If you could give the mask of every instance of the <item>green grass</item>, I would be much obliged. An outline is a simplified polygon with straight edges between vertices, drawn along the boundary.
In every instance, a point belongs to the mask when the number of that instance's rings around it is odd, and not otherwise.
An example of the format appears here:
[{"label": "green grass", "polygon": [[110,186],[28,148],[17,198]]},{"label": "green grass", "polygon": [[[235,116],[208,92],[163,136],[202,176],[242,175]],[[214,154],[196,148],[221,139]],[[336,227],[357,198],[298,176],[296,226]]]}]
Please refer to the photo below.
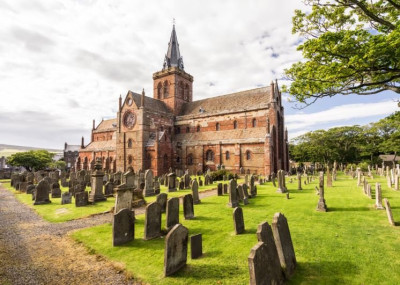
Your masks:
[{"label": "green grass", "polygon": [[[74,198],[72,198],[72,204],[61,205],[61,198],[50,198],[52,203],[43,205],[33,205],[32,196],[33,195],[20,192],[15,190],[10,185],[9,179],[8,182],[1,182],[2,186],[14,193],[14,194],[19,201],[27,205],[33,209],[44,219],[50,222],[58,223],[81,218],[85,217],[110,210],[114,206],[115,202],[115,198],[107,198],[107,201],[102,202],[98,202],[93,205],[89,205],[84,207],[76,207],[75,204]],[[62,192],[67,192],[68,189],[64,187],[61,187]]]},{"label": "green grass", "polygon": [[[128,271],[140,280],[153,284],[248,284],[249,278],[247,258],[251,249],[257,242],[256,233],[257,225],[265,220],[271,224],[274,213],[281,212],[287,217],[298,263],[296,273],[288,284],[400,284],[400,273],[397,269],[400,265],[400,227],[390,226],[385,211],[373,209],[374,201],[363,194],[362,188],[356,186],[356,180],[340,175],[332,188],[325,188],[325,197],[329,212],[323,213],[315,211],[318,199],[314,189],[317,184],[317,180],[308,185],[303,185],[303,191],[295,190],[298,182],[287,183],[290,193],[290,200],[285,199],[284,195],[276,193],[272,185],[258,186],[258,197],[250,200],[250,205],[243,206],[246,234],[236,236],[233,232],[232,209],[227,207],[228,196],[203,198],[201,204],[195,206],[195,220],[184,221],[181,207],[181,223],[189,228],[189,235],[203,233],[203,258],[191,260],[189,251],[187,267],[173,277],[163,278],[164,238],[143,242],[143,233],[144,215],[137,216],[135,231],[135,240],[123,246],[112,247],[111,225],[107,224],[74,232],[73,237],[84,244],[93,251],[115,261],[124,263]],[[390,200],[395,220],[400,220],[400,193],[387,188],[384,178],[377,178],[370,183],[381,182],[384,197]]]}]

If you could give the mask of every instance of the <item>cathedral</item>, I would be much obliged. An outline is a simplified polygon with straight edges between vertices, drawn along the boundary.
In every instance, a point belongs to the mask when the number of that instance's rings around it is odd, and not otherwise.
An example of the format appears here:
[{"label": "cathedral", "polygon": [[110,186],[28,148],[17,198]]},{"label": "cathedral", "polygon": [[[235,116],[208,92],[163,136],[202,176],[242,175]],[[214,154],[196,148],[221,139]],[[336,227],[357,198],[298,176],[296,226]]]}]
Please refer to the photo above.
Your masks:
[{"label": "cathedral", "polygon": [[182,170],[189,169],[193,174],[199,171],[214,170],[221,166],[234,173],[254,173],[268,175],[281,169],[285,170],[289,168],[287,131],[284,126],[284,110],[277,82],[273,82],[268,86],[196,101],[193,100],[193,76],[186,72],[180,50],[174,25],[161,71],[153,73],[153,98],[146,96],[143,90],[141,94],[129,91],[124,98],[120,97],[117,118],[102,121],[96,126],[94,120],[91,135],[91,142],[86,146],[82,140],[75,169],[93,169],[96,158],[100,157],[103,162],[103,169],[110,171],[125,171],[131,166],[136,171],[150,169],[158,176],[168,172],[169,168]]}]

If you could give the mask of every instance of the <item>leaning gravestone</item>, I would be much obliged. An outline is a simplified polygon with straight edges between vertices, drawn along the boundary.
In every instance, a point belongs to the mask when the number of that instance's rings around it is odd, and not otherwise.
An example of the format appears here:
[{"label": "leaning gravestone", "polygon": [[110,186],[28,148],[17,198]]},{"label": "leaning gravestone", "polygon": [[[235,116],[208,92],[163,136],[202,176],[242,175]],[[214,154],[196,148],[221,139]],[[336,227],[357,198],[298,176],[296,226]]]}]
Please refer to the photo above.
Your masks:
[{"label": "leaning gravestone", "polygon": [[389,199],[384,198],[384,202],[389,222],[391,225],[395,226],[395,221],[394,221],[392,213],[390,204],[388,200]]},{"label": "leaning gravestone", "polygon": [[200,204],[201,202],[199,196],[198,188],[198,184],[197,180],[194,180],[192,184],[192,185],[191,189],[192,187],[193,203],[196,204]]},{"label": "leaning gravestone", "polygon": [[169,230],[174,226],[179,223],[179,198],[177,197],[173,197],[175,198],[172,198],[167,201],[166,216],[166,226],[168,230]]},{"label": "leaning gravestone", "polygon": [[26,194],[32,194],[32,193],[34,190],[36,186],[32,184],[33,185],[28,185],[27,187]]},{"label": "leaning gravestone", "polygon": [[169,276],[173,274],[178,271],[186,265],[187,259],[188,237],[188,229],[180,224],[176,224],[167,235],[165,239],[164,265],[164,277]]},{"label": "leaning gravestone", "polygon": [[46,180],[42,179],[38,184],[36,187],[35,192],[35,200],[34,205],[38,205],[51,203],[50,198],[49,200],[50,187],[49,183]]},{"label": "leaning gravestone", "polygon": [[376,197],[375,208],[379,210],[381,210],[385,208],[382,205],[382,193],[380,183],[376,183],[375,190],[375,199]]},{"label": "leaning gravestone", "polygon": [[128,188],[125,188],[124,185],[121,185],[115,189],[117,189],[117,195],[115,200],[114,213],[115,214],[119,212],[122,209],[126,208],[130,210],[132,209],[133,192],[132,189]]},{"label": "leaning gravestone", "polygon": [[62,192],[61,199],[61,205],[67,204],[71,204],[72,202],[72,194],[68,192],[64,192],[63,194]]},{"label": "leaning gravestone", "polygon": [[236,191],[237,185],[236,180],[233,179],[229,181],[228,191],[229,193],[229,201],[228,206],[232,208],[234,208],[238,206],[239,205],[238,200],[237,193],[237,189]]},{"label": "leaning gravestone", "polygon": [[276,213],[274,216],[272,226],[274,238],[279,257],[281,265],[284,270],[284,274],[288,280],[294,273],[297,263],[294,250],[289,228],[288,225],[287,220],[284,215],[280,213]]},{"label": "leaning gravestone", "polygon": [[78,207],[87,206],[88,204],[88,192],[86,191],[82,191],[84,192],[79,192],[75,194],[75,206]]},{"label": "leaning gravestone", "polygon": [[233,217],[234,227],[235,233],[236,235],[244,233],[245,229],[244,223],[243,214],[242,208],[238,207],[236,207],[233,211]]},{"label": "leaning gravestone", "polygon": [[154,202],[146,206],[145,215],[144,235],[144,239],[147,240],[153,239],[161,236],[161,209],[160,205],[156,202]]},{"label": "leaning gravestone", "polygon": [[113,246],[116,246],[124,244],[134,239],[135,221],[134,212],[130,210],[125,208],[120,210],[117,214],[114,214],[113,219],[112,227],[113,241]]},{"label": "leaning gravestone", "polygon": [[194,217],[194,210],[193,199],[192,194],[188,194],[184,196],[183,201],[184,218],[187,220],[195,218]]},{"label": "leaning gravestone", "polygon": [[161,212],[164,213],[166,212],[167,196],[167,194],[165,193],[161,193],[156,196],[156,202],[160,205],[161,209]]},{"label": "leaning gravestone", "polygon": [[198,234],[190,237],[191,251],[191,259],[196,259],[202,256],[202,234]]}]

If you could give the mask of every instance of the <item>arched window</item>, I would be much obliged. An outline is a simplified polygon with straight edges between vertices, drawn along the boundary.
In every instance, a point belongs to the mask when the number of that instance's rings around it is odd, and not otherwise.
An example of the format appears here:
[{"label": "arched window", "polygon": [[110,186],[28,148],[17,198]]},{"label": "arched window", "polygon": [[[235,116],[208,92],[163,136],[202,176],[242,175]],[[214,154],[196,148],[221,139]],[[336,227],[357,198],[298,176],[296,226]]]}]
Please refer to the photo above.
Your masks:
[{"label": "arched window", "polygon": [[190,131],[190,127],[186,127],[186,133],[189,133]]},{"label": "arched window", "polygon": [[209,161],[214,161],[214,154],[212,150],[208,150],[206,153],[206,160]]},{"label": "arched window", "polygon": [[129,155],[128,158],[128,164],[131,165],[133,161],[133,159],[132,155]]},{"label": "arched window", "polygon": [[230,155],[229,151],[226,151],[226,160],[229,160],[230,159]]},{"label": "arched window", "polygon": [[251,158],[251,153],[248,149],[246,152],[246,160],[250,160]]},{"label": "arched window", "polygon": [[233,126],[235,130],[236,129],[238,128],[238,124],[236,120],[233,122]]},{"label": "arched window", "polygon": [[220,129],[220,124],[218,123],[216,123],[216,131],[219,131]]},{"label": "arched window", "polygon": [[157,88],[157,97],[158,99],[162,99],[162,86],[161,82],[159,82]]},{"label": "arched window", "polygon": [[163,167],[166,168],[168,167],[168,157],[166,153],[163,158]]},{"label": "arched window", "polygon": [[197,132],[200,132],[200,125],[198,125],[197,128]]},{"label": "arched window", "polygon": [[184,88],[183,83],[181,80],[178,85],[178,97],[180,98],[184,98]]},{"label": "arched window", "polygon": [[252,121],[252,127],[256,127],[257,125],[257,121],[258,120],[254,119]]},{"label": "arched window", "polygon": [[128,148],[132,148],[132,139],[128,139]]},{"label": "arched window", "polygon": [[169,95],[169,86],[168,81],[164,81],[164,93],[163,91],[164,95],[164,98],[167,98]]},{"label": "arched window", "polygon": [[189,154],[187,157],[187,165],[193,165],[193,158],[192,154]]},{"label": "arched window", "polygon": [[186,84],[184,90],[184,99],[187,100],[189,99],[189,86],[190,85]]}]

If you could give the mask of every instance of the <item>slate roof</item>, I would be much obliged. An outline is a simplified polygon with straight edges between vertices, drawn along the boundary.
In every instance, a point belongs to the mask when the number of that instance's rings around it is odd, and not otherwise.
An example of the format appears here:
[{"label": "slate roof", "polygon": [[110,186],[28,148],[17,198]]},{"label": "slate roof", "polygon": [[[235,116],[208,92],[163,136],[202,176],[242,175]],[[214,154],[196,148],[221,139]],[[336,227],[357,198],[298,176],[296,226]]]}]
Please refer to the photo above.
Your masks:
[{"label": "slate roof", "polygon": [[100,141],[96,141],[92,142],[83,149],[81,150],[82,152],[93,151],[115,151],[116,149],[116,140],[114,137],[112,140]]},{"label": "slate roof", "polygon": [[[379,158],[383,160],[384,161],[388,162],[389,160],[389,162],[393,161],[394,155],[379,155]],[[400,161],[400,156],[396,156],[395,162],[396,161]]]},{"label": "slate roof", "polygon": [[68,145],[68,143],[66,149],[64,149],[64,152],[68,152],[69,151],[73,152],[81,150],[80,149],[80,145]]},{"label": "slate roof", "polygon": [[95,133],[109,131],[115,131],[117,128],[117,119],[115,118],[112,119],[104,120],[103,119],[93,132]]},{"label": "slate roof", "polygon": [[182,70],[184,70],[184,67],[183,60],[180,54],[179,46],[175,29],[175,25],[173,25],[173,29],[171,33],[170,41],[169,41],[167,53],[165,57],[163,66],[163,70],[170,67],[177,67]]},{"label": "slate roof", "polygon": [[[187,103],[184,104],[181,111],[180,116],[185,116],[210,115],[214,115],[220,113],[240,111],[258,108],[267,108],[268,104],[270,101],[270,87],[263,87],[261,88],[253,89],[225,95],[215,97]],[[204,110],[201,113],[200,109]]]},{"label": "slate roof", "polygon": [[[144,105],[145,103],[145,108],[150,109],[156,111],[160,111],[166,113],[171,113],[165,104],[165,103],[160,100],[155,99],[147,96],[145,96]],[[141,107],[141,94],[138,94],[131,91],[128,92],[132,95],[132,96],[135,103],[138,107]]]}]

